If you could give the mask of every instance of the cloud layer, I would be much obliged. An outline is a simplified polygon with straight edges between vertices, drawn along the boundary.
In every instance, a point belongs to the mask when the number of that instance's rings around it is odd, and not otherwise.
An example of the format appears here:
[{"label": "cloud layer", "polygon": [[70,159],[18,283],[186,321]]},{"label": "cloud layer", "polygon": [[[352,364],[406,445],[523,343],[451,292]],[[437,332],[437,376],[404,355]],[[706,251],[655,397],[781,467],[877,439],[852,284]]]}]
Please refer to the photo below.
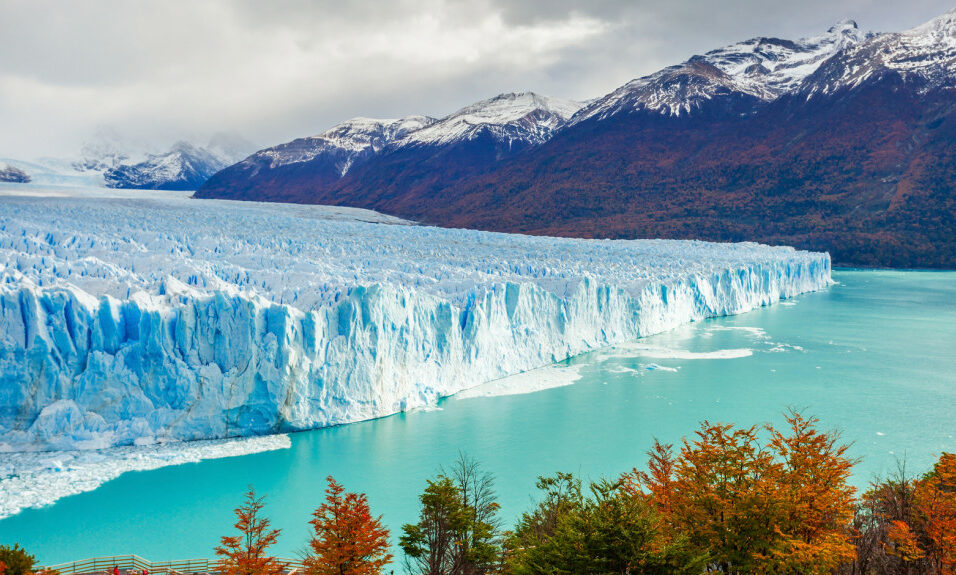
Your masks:
[{"label": "cloud layer", "polygon": [[263,146],[319,132],[344,119],[358,115],[389,117],[420,113],[441,116],[473,101],[505,91],[530,90],[561,97],[583,99],[599,96],[625,82],[714,47],[758,35],[797,37],[816,34],[843,17],[854,17],[867,30],[902,30],[948,10],[950,0],[810,0],[785,2],[762,0],[672,0],[668,2],[640,0],[517,0],[394,0],[390,1],[212,0],[201,2],[178,0],[59,2],[49,0],[0,0],[0,156],[24,158],[77,153],[82,143],[105,129],[158,148],[180,138],[201,139],[217,131],[237,132]]}]

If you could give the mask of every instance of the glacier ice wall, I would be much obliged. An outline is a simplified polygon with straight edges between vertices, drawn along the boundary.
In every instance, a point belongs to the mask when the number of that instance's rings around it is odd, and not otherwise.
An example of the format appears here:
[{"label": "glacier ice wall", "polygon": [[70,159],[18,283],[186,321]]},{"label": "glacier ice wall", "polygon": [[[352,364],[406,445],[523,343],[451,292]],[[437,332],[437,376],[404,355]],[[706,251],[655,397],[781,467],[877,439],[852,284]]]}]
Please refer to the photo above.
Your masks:
[{"label": "glacier ice wall", "polygon": [[436,403],[437,399],[484,382],[707,317],[739,313],[829,285],[830,256],[783,247],[660,240],[618,241],[560,239],[424,227],[364,210],[199,200],[168,194],[115,197],[0,194],[0,450],[72,449],[275,433],[363,420]]}]

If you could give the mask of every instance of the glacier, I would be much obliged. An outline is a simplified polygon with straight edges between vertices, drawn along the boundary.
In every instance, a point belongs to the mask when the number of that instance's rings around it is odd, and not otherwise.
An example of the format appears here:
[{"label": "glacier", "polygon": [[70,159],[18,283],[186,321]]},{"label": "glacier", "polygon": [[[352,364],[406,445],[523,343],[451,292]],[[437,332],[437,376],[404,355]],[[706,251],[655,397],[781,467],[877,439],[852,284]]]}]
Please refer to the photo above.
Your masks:
[{"label": "glacier", "polygon": [[2,185],[0,199],[0,451],[75,450],[271,434],[342,424],[435,405],[439,398],[494,380],[705,318],[740,313],[831,284],[829,254],[747,243],[728,244],[664,240],[588,240],[526,236],[424,226],[361,209],[194,199],[177,192],[78,190]]}]

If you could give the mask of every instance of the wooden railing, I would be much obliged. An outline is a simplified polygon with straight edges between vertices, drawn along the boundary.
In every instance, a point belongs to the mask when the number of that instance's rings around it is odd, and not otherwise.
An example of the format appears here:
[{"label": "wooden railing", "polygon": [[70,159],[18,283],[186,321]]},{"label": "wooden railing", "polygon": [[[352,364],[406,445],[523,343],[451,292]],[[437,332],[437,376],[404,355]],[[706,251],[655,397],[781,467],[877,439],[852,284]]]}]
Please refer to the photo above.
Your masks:
[{"label": "wooden railing", "polygon": [[[141,575],[144,570],[150,575],[198,575],[216,574],[221,572],[219,561],[204,559],[196,559],[152,562],[135,555],[124,555],[122,556],[99,557],[47,566],[39,569],[55,571],[62,575],[114,575],[114,569],[118,569],[121,575]],[[278,559],[289,575],[302,571],[303,566],[300,561],[284,559]]]}]

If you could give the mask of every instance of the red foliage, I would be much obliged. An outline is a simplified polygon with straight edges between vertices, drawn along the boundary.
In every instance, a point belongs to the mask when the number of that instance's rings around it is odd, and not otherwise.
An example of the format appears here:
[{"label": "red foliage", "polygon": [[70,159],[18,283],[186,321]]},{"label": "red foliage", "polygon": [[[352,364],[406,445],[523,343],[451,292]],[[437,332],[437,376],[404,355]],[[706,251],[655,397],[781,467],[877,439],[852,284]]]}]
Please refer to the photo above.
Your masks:
[{"label": "red foliage", "polygon": [[310,552],[305,561],[307,575],[379,575],[392,558],[388,551],[388,530],[383,526],[381,517],[372,518],[365,494],[346,493],[341,485],[329,475],[325,501],[314,513],[310,523],[315,531],[309,543]]},{"label": "red foliage", "polygon": [[234,511],[238,519],[234,526],[241,534],[233,536],[223,536],[215,552],[220,558],[219,565],[221,575],[282,575],[284,571],[283,566],[273,557],[267,554],[267,549],[277,541],[280,530],[270,529],[270,520],[259,515],[264,505],[264,497],[258,497],[251,486],[245,496],[245,503]]}]

